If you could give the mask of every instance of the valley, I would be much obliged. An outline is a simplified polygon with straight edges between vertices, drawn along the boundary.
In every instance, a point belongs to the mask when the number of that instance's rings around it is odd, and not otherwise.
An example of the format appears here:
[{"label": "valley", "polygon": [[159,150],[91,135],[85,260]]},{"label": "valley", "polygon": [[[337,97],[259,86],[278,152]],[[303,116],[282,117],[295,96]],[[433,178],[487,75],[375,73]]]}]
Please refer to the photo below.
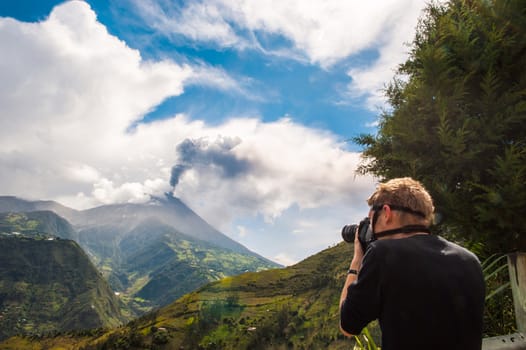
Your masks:
[{"label": "valley", "polygon": [[[129,204],[104,206],[84,211],[73,210],[51,201],[28,201],[14,197],[0,197],[0,234],[5,242],[10,242],[0,248],[3,257],[2,272],[16,276],[15,283],[4,277],[0,286],[0,310],[6,311],[0,320],[10,320],[4,336],[20,333],[25,334],[37,334],[48,331],[60,331],[113,326],[124,323],[149,311],[167,305],[182,296],[212,281],[250,271],[259,271],[280,266],[252,252],[213,228],[176,198],[168,196],[142,204]],[[17,296],[18,303],[11,308],[12,290],[39,290],[34,278],[55,279],[43,288],[51,293],[55,290],[68,289],[69,284],[89,280],[84,268],[71,268],[78,259],[85,259],[105,286],[105,290],[112,300],[110,308],[118,310],[118,317],[110,317],[112,322],[89,323],[68,321],[62,318],[64,324],[58,325],[52,321],[56,318],[57,305],[49,305],[50,296],[43,294],[32,294],[26,298]],[[24,326],[28,318],[21,316],[14,321],[10,315],[18,308],[31,308],[32,302],[45,312],[37,317],[35,322],[44,325],[51,321],[50,326]],[[75,256],[62,257],[60,248],[68,244],[75,245],[78,251]],[[72,295],[59,297],[66,303],[72,301],[90,307],[93,303],[80,300]],[[43,267],[54,266],[55,259],[59,259],[64,268],[70,268],[67,273],[57,269],[47,270]],[[23,253],[32,258],[40,256],[42,260],[22,259]],[[30,275],[24,275],[20,271],[27,271]]]},{"label": "valley", "polygon": [[[171,304],[146,314],[121,327],[98,331],[91,334],[67,333],[36,339],[25,337],[16,337],[0,344],[0,349],[31,349],[37,345],[45,348],[80,349],[270,349],[316,349],[320,348],[335,349],[352,349],[353,341],[345,338],[339,331],[338,301],[342,282],[345,277],[348,258],[352,251],[352,245],[342,243],[312,256],[293,266],[257,272],[249,272],[215,281],[183,296]],[[378,326],[373,324],[370,328],[374,337],[379,338]]]}]

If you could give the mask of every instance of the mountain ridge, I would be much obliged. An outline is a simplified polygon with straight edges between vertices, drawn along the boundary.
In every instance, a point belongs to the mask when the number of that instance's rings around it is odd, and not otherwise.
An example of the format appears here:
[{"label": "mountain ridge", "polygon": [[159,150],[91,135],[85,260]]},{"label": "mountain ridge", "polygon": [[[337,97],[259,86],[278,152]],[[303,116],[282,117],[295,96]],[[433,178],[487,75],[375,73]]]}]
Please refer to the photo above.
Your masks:
[{"label": "mountain ridge", "polygon": [[[104,224],[108,225],[115,224],[111,221],[117,215],[126,218],[127,222],[120,222],[130,228],[137,226],[137,209],[141,210],[151,217],[159,218],[162,222],[174,227],[180,231],[198,239],[208,241],[222,247],[234,250],[235,252],[254,254],[260,258],[279,265],[272,261],[252,251],[211,226],[178,198],[166,192],[164,197],[151,197],[150,201],[143,203],[124,203],[103,205],[83,210],[73,209],[51,200],[29,200],[14,196],[0,196],[0,212],[21,212],[49,210],[54,212],[66,219],[79,231],[91,226]],[[109,210],[113,213],[108,217]],[[189,218],[182,218],[186,214]],[[198,231],[194,227],[199,227]]]},{"label": "mountain ridge", "polygon": [[0,339],[19,333],[36,334],[52,331],[63,331],[117,326],[127,321],[120,311],[120,303],[106,282],[77,243],[72,240],[40,236],[33,237],[18,233],[14,234],[0,233],[0,308],[1,312],[0,323]]},{"label": "mountain ridge", "polygon": [[213,280],[247,271],[257,271],[281,266],[251,251],[215,229],[178,199],[168,195],[162,198],[154,198],[146,204],[117,204],[98,207],[80,211],[69,208],[52,201],[31,201],[9,196],[0,197],[0,212],[17,210],[29,217],[41,215],[31,211],[57,210],[57,215],[64,215],[64,222],[70,222],[74,233],[64,234],[61,238],[74,238],[109,282],[114,291],[119,292],[126,306],[130,317],[139,315],[154,308],[160,307]]},{"label": "mountain ridge", "polygon": [[[134,320],[124,327],[111,329],[99,334],[83,336],[58,335],[58,337],[35,340],[20,337],[12,338],[0,344],[0,349],[16,348],[23,350],[44,345],[48,347],[59,346],[65,349],[96,349],[115,348],[124,343],[128,349],[267,349],[327,349],[336,350],[352,348],[355,342],[344,337],[339,330],[339,295],[345,279],[349,261],[353,253],[352,244],[342,243],[328,248],[292,266],[256,272],[249,272],[215,281],[183,296],[174,302]],[[378,342],[379,330],[377,324],[371,324],[368,328]]]}]

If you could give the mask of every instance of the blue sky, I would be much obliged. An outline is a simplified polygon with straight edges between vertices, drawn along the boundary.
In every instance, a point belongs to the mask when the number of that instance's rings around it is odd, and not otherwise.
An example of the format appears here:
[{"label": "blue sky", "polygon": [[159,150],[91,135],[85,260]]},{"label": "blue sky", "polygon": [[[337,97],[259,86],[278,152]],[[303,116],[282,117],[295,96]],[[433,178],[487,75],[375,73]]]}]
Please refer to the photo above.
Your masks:
[{"label": "blue sky", "polygon": [[365,200],[375,186],[375,180],[369,176],[356,176],[355,170],[360,160],[360,148],[346,140],[361,133],[374,133],[377,117],[386,104],[381,91],[393,76],[396,65],[404,61],[425,1],[387,0],[372,3],[343,0],[312,1],[290,0],[218,0],[196,1],[150,0],[38,1],[1,1],[0,6],[0,121],[0,193],[31,199],[51,199],[79,209],[110,203],[141,202],[170,191],[218,229],[265,257],[289,265],[340,241],[340,227],[359,220],[366,214]]}]

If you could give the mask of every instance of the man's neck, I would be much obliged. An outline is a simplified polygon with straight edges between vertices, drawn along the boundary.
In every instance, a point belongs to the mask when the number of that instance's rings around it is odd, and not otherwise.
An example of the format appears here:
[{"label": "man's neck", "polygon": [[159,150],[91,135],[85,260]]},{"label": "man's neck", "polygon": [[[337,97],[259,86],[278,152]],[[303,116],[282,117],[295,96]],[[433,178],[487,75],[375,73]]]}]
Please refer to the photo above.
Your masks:
[{"label": "man's neck", "polygon": [[388,224],[380,229],[375,230],[375,235],[377,239],[382,239],[386,238],[395,239],[399,239],[411,237],[415,235],[424,235],[429,233],[427,226],[420,222],[405,222],[403,223],[398,220],[394,220]]},{"label": "man's neck", "polygon": [[418,235],[427,235],[430,233],[424,232],[416,232],[412,233],[399,233],[390,235],[382,236],[384,237],[379,237],[378,240],[389,239],[400,239],[407,238]]}]

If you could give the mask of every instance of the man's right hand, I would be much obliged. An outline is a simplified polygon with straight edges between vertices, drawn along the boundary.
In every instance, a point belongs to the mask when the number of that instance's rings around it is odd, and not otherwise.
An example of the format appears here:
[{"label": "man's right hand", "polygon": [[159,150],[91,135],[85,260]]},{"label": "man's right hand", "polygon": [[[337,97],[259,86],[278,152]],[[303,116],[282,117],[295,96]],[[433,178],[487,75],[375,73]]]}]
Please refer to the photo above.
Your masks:
[{"label": "man's right hand", "polygon": [[354,253],[350,268],[358,271],[360,270],[364,253],[362,246],[358,238],[358,228],[357,228],[355,233],[354,246]]}]

